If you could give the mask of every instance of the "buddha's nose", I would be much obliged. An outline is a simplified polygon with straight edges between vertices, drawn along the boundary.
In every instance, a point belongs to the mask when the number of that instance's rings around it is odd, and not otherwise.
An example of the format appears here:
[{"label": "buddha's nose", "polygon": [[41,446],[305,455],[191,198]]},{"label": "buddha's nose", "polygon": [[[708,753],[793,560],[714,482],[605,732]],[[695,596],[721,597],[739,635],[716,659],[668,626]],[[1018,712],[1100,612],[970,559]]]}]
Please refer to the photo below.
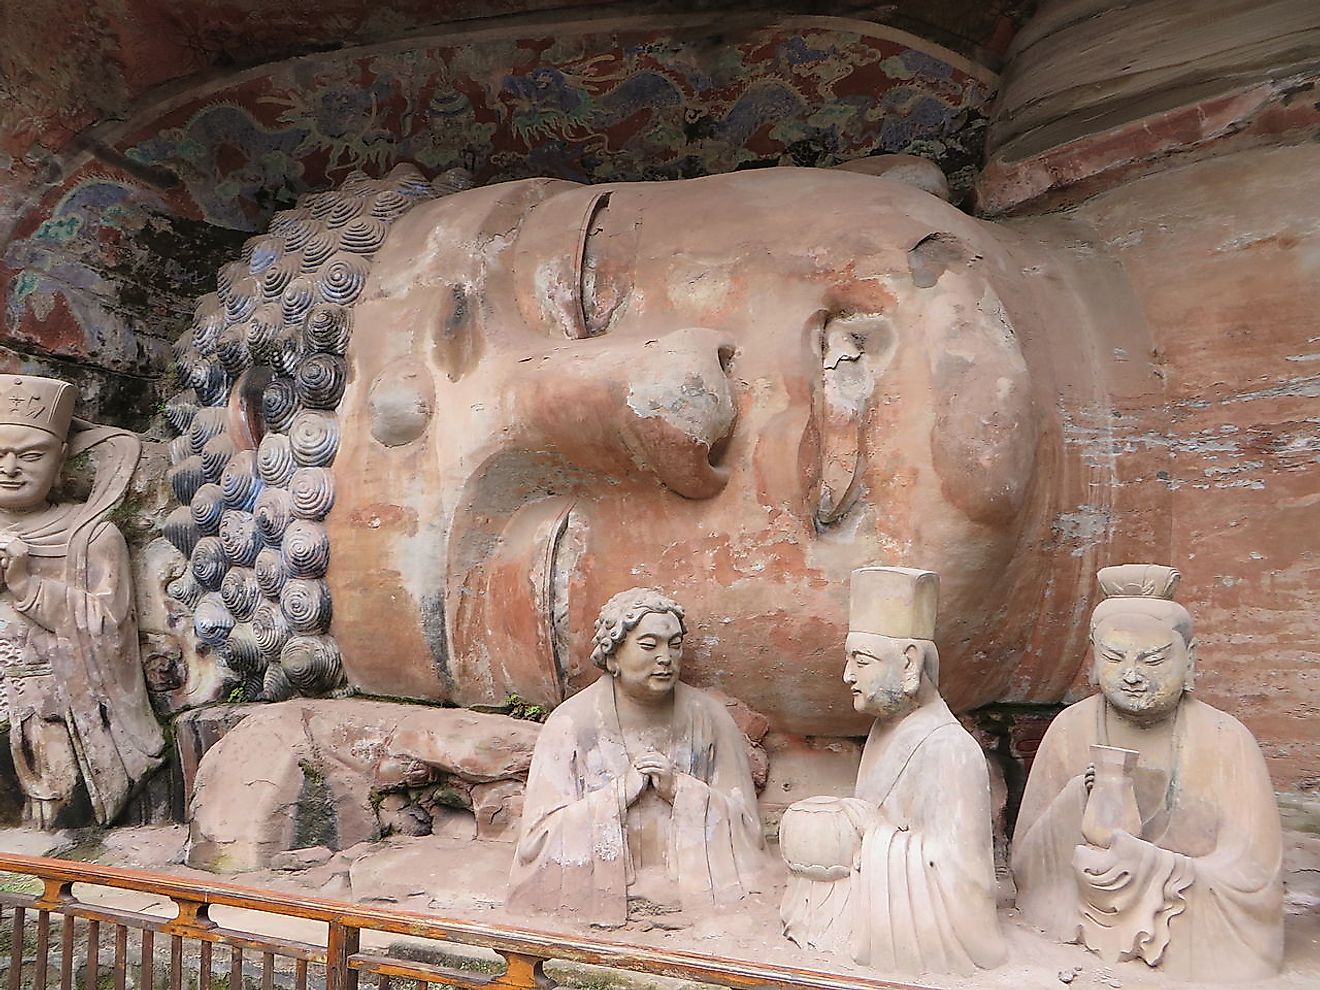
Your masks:
[{"label": "buddha's nose", "polygon": [[688,327],[642,344],[628,373],[624,431],[638,466],[654,471],[667,486],[682,496],[695,499],[712,497],[723,489],[728,480],[728,469],[721,464],[734,432],[738,414],[736,401],[728,373],[734,354],[733,342],[715,330]]},{"label": "buddha's nose", "polygon": [[718,495],[728,481],[728,470],[722,463],[737,421],[737,404],[728,372],[735,353],[732,340],[709,328],[684,328],[652,337],[607,335],[555,348],[527,370],[529,358],[519,359],[514,399],[516,428],[522,433],[521,442],[534,449],[558,451],[582,468],[626,473],[641,470],[652,474],[677,494],[694,500]]},{"label": "buddha's nose", "polygon": [[1133,668],[1128,668],[1123,677],[1124,684],[1133,685],[1138,684],[1141,680],[1139,673]]}]

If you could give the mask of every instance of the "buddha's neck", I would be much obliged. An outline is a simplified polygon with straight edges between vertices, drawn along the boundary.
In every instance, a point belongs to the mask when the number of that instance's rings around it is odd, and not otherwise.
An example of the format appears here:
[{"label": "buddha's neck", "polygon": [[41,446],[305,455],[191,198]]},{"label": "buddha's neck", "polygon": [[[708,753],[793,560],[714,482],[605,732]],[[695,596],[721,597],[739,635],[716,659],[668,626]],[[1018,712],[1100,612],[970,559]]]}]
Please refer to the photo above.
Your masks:
[{"label": "buddha's neck", "polygon": [[1122,715],[1111,705],[1106,702],[1106,728],[1109,745],[1139,751],[1147,763],[1156,760],[1167,751],[1177,724],[1177,715],[1184,702],[1181,698],[1179,703],[1170,711],[1156,718],[1142,720]]},{"label": "buddha's neck", "polygon": [[621,727],[626,730],[631,729],[647,729],[671,725],[674,708],[674,693],[671,692],[654,703],[642,702],[628,696],[615,681],[613,685],[615,703]]},{"label": "buddha's neck", "polygon": [[43,512],[52,508],[54,503],[44,500],[36,505],[21,509],[0,509],[0,528],[20,528],[26,523]]}]

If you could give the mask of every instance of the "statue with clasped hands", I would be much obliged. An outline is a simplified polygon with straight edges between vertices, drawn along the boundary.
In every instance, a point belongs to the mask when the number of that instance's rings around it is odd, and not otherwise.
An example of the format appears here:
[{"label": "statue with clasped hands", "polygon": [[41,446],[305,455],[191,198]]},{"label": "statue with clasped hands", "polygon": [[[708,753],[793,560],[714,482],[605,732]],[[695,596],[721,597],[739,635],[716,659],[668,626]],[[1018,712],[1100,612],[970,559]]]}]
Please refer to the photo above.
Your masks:
[{"label": "statue with clasped hands", "polygon": [[528,779],[521,831],[511,872],[508,905],[516,911],[574,916],[596,926],[621,926],[628,920],[630,903],[647,902],[644,910],[695,913],[736,903],[759,886],[764,865],[763,839],[745,738],[721,701],[680,681],[686,613],[678,603],[652,589],[634,588],[615,595],[602,607],[596,624],[592,660],[605,674],[552,712],[536,744]]}]

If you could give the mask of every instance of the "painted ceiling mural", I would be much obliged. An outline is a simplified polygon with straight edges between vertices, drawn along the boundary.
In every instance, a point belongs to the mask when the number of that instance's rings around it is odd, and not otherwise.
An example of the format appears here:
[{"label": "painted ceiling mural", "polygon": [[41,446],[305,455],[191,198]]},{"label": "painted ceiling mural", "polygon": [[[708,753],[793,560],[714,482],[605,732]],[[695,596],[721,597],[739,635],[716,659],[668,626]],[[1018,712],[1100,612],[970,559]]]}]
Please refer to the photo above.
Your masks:
[{"label": "painted ceiling mural", "polygon": [[825,166],[878,153],[920,154],[941,164],[957,194],[970,187],[980,155],[994,76],[911,36],[866,23],[829,18],[798,18],[722,35],[705,19],[691,25],[617,21],[555,26],[554,33],[501,30],[307,56],[252,70],[138,112],[20,220],[0,262],[3,329],[0,367],[31,369],[36,354],[75,362],[95,378],[92,399],[130,380],[157,377],[168,361],[168,345],[191,317],[191,299],[213,288],[214,273],[247,232],[263,230],[269,217],[304,192],[334,186],[355,168],[379,176],[401,161],[413,161],[429,174],[464,165],[480,184],[542,174],[584,182],[680,178],[769,165]]}]

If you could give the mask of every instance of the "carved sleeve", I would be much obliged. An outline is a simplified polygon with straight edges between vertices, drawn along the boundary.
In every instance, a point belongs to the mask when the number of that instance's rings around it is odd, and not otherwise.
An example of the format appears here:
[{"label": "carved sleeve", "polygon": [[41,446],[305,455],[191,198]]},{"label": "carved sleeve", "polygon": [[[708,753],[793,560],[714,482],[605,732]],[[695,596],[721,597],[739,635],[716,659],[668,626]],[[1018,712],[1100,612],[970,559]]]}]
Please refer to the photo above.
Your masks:
[{"label": "carved sleeve", "polygon": [[88,588],[71,588],[61,578],[32,576],[25,594],[14,606],[47,630],[57,633],[82,619],[80,612],[94,635],[119,626],[131,615],[133,608],[133,591],[127,546],[120,531],[112,524],[102,523],[91,541],[88,552]]}]

